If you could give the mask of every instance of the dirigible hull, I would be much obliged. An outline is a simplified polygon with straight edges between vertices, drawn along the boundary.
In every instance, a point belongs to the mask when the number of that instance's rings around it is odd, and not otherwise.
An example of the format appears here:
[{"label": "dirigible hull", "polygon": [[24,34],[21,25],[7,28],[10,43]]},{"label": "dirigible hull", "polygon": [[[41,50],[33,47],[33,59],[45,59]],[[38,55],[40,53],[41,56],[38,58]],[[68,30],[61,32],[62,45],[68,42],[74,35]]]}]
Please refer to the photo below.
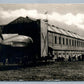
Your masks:
[{"label": "dirigible hull", "polygon": [[32,51],[33,51],[32,47],[33,45],[33,41],[30,37],[22,35],[14,34],[3,34],[3,39],[5,39],[0,42],[1,47],[0,52],[0,56],[1,60],[0,61],[4,61],[4,60],[8,59],[8,62],[11,63],[19,62],[26,59],[24,59],[25,56],[27,60],[28,57],[28,60],[31,60],[32,56],[33,56]]}]

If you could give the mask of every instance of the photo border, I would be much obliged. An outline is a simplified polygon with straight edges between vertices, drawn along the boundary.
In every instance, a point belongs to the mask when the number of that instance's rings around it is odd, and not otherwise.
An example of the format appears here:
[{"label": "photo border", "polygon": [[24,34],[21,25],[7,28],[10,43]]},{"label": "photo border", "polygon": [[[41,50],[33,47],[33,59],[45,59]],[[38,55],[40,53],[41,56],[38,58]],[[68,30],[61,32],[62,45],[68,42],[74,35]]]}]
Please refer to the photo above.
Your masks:
[{"label": "photo border", "polygon": [[[30,3],[40,3],[38,4],[47,3],[45,4],[50,3],[52,4],[53,3],[59,4],[57,3],[62,4],[60,3],[66,4],[64,3],[69,4],[69,3],[72,4],[84,4],[84,0],[0,0],[0,4],[23,4],[27,3],[25,4]],[[48,81],[50,82],[46,81],[26,81],[24,82],[20,81],[22,82],[16,81],[0,81],[0,84],[12,84],[10,83],[15,84],[81,84],[79,83],[83,84],[84,82],[84,81]]]}]

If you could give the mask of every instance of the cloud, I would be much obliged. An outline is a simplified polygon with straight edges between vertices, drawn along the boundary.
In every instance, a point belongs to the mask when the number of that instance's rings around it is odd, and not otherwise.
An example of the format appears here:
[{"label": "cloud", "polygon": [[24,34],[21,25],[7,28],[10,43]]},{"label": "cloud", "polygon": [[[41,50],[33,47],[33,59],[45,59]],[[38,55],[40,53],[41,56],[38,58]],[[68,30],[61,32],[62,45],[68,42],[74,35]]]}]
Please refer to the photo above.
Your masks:
[{"label": "cloud", "polygon": [[51,20],[56,20],[54,21],[62,22],[68,25],[74,25],[80,28],[84,29],[84,23],[83,25],[84,21],[84,14],[81,14],[79,13],[75,15],[71,14],[73,13],[68,13],[64,15],[62,15],[58,13],[55,12],[50,15],[49,16]]},{"label": "cloud", "polygon": [[3,24],[6,24],[15,19],[21,16],[24,17],[28,16],[29,17],[39,19],[44,19],[46,16],[45,15],[40,13],[36,10],[28,10],[21,8],[23,9],[13,10],[3,10],[1,7],[0,12],[0,20],[1,18],[0,22]]},{"label": "cloud", "polygon": [[6,10],[0,9],[0,17],[3,22],[2,23],[10,22],[11,20],[15,19],[20,16],[26,17],[27,16],[32,17],[30,18],[43,19],[48,18],[49,21],[54,21],[59,22],[65,24],[67,24],[69,27],[69,25],[73,25],[78,27],[82,29],[84,29],[84,23],[83,25],[84,21],[84,14],[78,13],[74,15],[75,14],[71,13],[61,14],[57,12],[53,12],[50,14],[46,14],[46,15],[41,13],[34,9],[35,10],[29,10],[25,9],[21,8],[23,9],[11,10]]},{"label": "cloud", "polygon": [[20,16],[25,17],[27,16],[38,19],[38,18],[43,19],[41,18],[45,18],[45,15],[40,13],[39,14],[37,10],[28,10],[24,9],[20,9],[18,10],[7,10],[9,11],[1,10],[0,12],[1,18],[6,19],[12,18],[16,18]]}]

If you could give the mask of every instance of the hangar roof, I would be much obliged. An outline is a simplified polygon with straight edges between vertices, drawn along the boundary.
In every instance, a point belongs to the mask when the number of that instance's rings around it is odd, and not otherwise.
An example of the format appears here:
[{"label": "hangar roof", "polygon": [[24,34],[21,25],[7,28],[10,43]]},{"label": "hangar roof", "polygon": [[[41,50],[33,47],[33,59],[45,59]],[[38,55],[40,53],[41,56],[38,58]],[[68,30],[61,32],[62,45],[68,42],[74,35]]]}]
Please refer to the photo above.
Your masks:
[{"label": "hangar roof", "polygon": [[78,34],[64,29],[57,27],[53,25],[48,24],[48,30],[54,32],[68,36],[76,38],[83,39],[84,41],[84,38],[79,35]]},{"label": "hangar roof", "polygon": [[33,20],[28,17],[24,18],[25,17],[20,17],[16,19],[9,23],[9,24],[13,24],[22,23],[28,23],[33,21],[35,20]]},{"label": "hangar roof", "polygon": [[[57,27],[54,25],[48,24],[48,30],[54,32],[68,36],[76,38],[83,39],[84,41],[84,37],[82,37],[76,33],[70,31]],[[27,23],[32,22],[37,20],[35,19],[33,19],[28,17],[24,18],[25,17],[20,17],[14,20],[8,24],[7,25],[21,23],[22,24],[23,23]],[[12,27],[12,29],[13,29],[13,28]],[[14,29],[15,29],[15,28],[14,27]],[[9,31],[8,30],[8,32],[9,32]]]}]

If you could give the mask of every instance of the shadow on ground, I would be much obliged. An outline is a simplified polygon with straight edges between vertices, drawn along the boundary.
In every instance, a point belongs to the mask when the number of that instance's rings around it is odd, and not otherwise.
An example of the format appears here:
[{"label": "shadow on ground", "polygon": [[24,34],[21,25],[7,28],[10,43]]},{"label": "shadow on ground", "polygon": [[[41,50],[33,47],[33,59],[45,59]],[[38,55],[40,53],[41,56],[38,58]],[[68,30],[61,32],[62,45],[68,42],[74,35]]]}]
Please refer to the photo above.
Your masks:
[{"label": "shadow on ground", "polygon": [[53,62],[36,62],[38,63],[33,63],[26,65],[19,64],[18,66],[18,64],[14,64],[4,65],[0,65],[0,71],[11,70],[17,70],[18,69],[31,67],[44,66],[49,65],[55,63]]}]

